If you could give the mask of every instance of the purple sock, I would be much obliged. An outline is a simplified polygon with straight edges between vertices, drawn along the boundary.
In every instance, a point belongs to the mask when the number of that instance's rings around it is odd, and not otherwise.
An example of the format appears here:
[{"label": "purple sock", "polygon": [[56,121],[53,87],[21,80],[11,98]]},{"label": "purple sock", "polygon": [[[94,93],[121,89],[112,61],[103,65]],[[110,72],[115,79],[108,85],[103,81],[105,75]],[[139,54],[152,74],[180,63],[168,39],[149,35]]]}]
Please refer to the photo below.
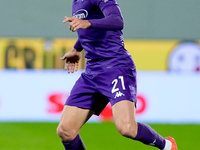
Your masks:
[{"label": "purple sock", "polygon": [[165,146],[165,139],[161,136],[154,130],[149,126],[146,124],[141,123],[137,123],[138,125],[138,132],[136,138],[135,136],[135,140],[139,141],[145,144],[154,146],[160,149],[163,149]]},{"label": "purple sock", "polygon": [[65,148],[65,150],[86,150],[86,149],[82,140],[79,134],[78,134],[74,140],[68,141],[62,141],[63,144]]}]

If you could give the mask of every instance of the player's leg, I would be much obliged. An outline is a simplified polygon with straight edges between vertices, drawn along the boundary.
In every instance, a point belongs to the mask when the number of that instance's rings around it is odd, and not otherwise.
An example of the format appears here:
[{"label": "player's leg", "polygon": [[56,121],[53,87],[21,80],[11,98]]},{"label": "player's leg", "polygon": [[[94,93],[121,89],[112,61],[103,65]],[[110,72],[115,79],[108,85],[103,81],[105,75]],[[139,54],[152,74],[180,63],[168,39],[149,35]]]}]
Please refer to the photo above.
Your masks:
[{"label": "player's leg", "polygon": [[[137,123],[135,117],[135,103],[128,100],[123,100],[117,103],[112,106],[114,122],[116,126],[118,131],[124,136],[132,139],[140,141],[145,144],[154,146],[160,149],[164,149],[166,141],[162,136],[161,136],[154,130],[149,126],[146,124],[141,123]],[[171,149],[167,149],[165,150],[169,150]]]},{"label": "player's leg", "polygon": [[94,112],[88,109],[84,109],[72,106],[65,105],[65,106],[62,113],[61,119],[59,125],[57,129],[57,133],[58,135],[61,139],[64,146],[66,150],[85,150],[85,147],[78,133],[80,129],[87,120],[92,116]]},{"label": "player's leg", "polygon": [[67,150],[69,150],[74,149],[72,150],[80,149],[84,149],[84,146],[82,141],[78,133],[83,124],[89,119],[94,112],[90,110],[94,110],[92,108],[93,102],[94,104],[96,90],[90,76],[84,73],[82,73],[78,80],[76,82],[71,91],[70,95],[66,101],[65,106],[63,110],[61,118],[60,123],[57,129],[57,132],[59,136],[63,142],[63,144]]}]

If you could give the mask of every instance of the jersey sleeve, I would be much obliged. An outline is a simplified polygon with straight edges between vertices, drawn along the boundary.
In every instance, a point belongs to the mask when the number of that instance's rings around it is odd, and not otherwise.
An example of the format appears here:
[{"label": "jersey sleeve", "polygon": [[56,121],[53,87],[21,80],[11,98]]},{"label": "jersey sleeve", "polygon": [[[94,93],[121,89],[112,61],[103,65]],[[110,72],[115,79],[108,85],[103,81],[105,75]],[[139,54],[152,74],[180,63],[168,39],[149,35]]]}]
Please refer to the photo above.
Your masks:
[{"label": "jersey sleeve", "polygon": [[100,6],[100,4],[102,8],[107,6],[111,4],[117,4],[116,0],[91,0],[91,3],[96,6]]},{"label": "jersey sleeve", "polygon": [[77,51],[81,52],[83,49],[83,48],[79,40],[80,39],[78,39],[75,44],[74,47]]},{"label": "jersey sleeve", "polygon": [[[98,5],[104,15],[104,18],[100,19],[92,19],[88,20],[91,24],[91,28],[103,29],[112,30],[122,30],[124,26],[123,18],[119,7],[115,0],[101,0],[99,4]],[[96,0],[97,1],[99,0]]]}]

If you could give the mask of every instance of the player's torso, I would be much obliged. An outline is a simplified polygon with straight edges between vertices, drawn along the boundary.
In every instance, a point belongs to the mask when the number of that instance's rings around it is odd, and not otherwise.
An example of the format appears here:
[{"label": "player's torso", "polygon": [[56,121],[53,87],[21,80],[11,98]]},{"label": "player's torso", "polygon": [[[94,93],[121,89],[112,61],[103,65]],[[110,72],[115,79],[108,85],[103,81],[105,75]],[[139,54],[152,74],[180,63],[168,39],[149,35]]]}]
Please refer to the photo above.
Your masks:
[{"label": "player's torso", "polygon": [[[131,63],[132,65],[132,61],[127,51],[125,50],[122,32],[119,30],[107,30],[91,28],[86,28],[88,29],[80,29],[76,32],[78,32],[78,36],[82,46],[85,50],[85,57],[86,57],[88,61],[87,66],[93,67],[92,68],[96,66],[101,67],[105,64],[107,66],[116,66],[120,63],[121,64],[127,64],[127,61]],[[85,20],[96,19],[104,18],[104,16],[102,12],[99,7],[92,4],[90,0],[73,0],[72,15],[74,17]],[[97,61],[99,60],[107,60],[105,61]],[[120,59],[120,62],[115,60]],[[115,61],[111,59],[114,57]],[[99,1],[101,0],[96,0]]]}]

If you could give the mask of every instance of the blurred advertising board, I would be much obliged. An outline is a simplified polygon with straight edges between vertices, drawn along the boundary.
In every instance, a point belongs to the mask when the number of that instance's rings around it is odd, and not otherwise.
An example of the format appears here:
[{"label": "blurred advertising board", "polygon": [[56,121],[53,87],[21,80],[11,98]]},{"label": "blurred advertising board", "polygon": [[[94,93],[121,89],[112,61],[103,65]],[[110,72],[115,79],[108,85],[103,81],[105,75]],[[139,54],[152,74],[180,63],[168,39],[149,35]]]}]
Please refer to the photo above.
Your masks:
[{"label": "blurred advertising board", "polygon": [[[0,70],[0,121],[27,121],[50,122],[55,122],[59,121],[63,107],[73,85],[80,75],[82,71],[79,71],[73,74],[68,74],[66,71],[60,70],[8,70]],[[138,121],[154,123],[200,123],[200,117],[199,113],[200,99],[199,93],[200,85],[200,76],[196,73],[188,73],[182,74],[163,71],[138,71],[138,94],[137,99],[138,101],[136,115]],[[109,104],[99,117],[94,116],[89,120],[90,122],[111,121],[112,119],[112,114],[111,107]]]},{"label": "blurred advertising board", "polygon": [[[69,95],[71,89],[85,67],[84,51],[82,54],[78,72],[73,74],[68,74],[63,70],[64,64],[59,58],[71,49],[76,41],[76,39],[68,39],[56,38],[52,39],[36,38],[0,38],[0,121],[59,121],[60,116],[63,108],[63,104]],[[138,121],[165,123],[200,123],[200,120],[198,107],[200,103],[198,100],[200,98],[199,94],[200,84],[200,41],[161,40],[125,40],[125,47],[133,57],[138,71],[138,93],[137,98],[138,102],[136,112]],[[112,120],[112,114],[111,105],[107,106],[99,117],[92,117],[89,121],[108,121]]]},{"label": "blurred advertising board", "polygon": [[[63,63],[60,59],[67,51],[71,50],[75,42],[76,42],[75,39],[44,39],[40,38],[30,39],[20,39],[16,38],[12,39],[8,38],[9,39],[1,39],[0,37],[0,69],[63,69]],[[83,58],[83,62],[81,59],[80,64],[80,69],[85,67],[85,63]]]},{"label": "blurred advertising board", "polygon": [[126,47],[129,51],[133,58],[136,64],[137,69],[140,70],[166,70],[178,72],[199,72],[200,70],[200,43],[197,41],[191,41],[169,40],[134,40],[129,40],[124,43],[126,43]]},{"label": "blurred advertising board", "polygon": [[[162,70],[166,70],[180,72],[200,72],[200,41],[191,41],[169,40],[125,40],[125,47],[129,52],[132,56],[136,64],[137,70],[155,70],[153,71]],[[31,39],[7,38],[0,38],[0,69],[57,69],[63,69],[63,62],[58,59],[62,56],[74,46],[76,39],[65,39],[59,38],[49,39],[35,38]],[[81,61],[78,69],[85,69],[85,64],[84,53],[83,51]]]}]

